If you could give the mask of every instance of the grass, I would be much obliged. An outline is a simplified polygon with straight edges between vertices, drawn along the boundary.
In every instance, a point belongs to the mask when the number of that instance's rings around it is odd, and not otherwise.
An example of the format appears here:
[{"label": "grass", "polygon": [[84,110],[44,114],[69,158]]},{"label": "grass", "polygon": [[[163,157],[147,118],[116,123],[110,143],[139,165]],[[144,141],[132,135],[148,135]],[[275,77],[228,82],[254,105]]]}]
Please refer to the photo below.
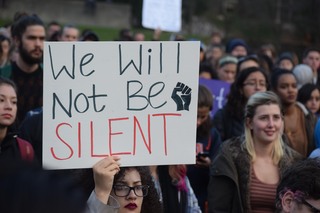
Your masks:
[{"label": "grass", "polygon": [[[119,33],[121,29],[117,28],[98,27],[96,26],[78,25],[80,26],[76,26],[82,31],[88,29],[89,29],[96,33],[102,42],[103,41],[112,41],[116,40],[119,36]],[[140,32],[141,32],[145,34],[145,40],[150,41],[152,40],[154,31],[150,29],[140,28],[135,28],[131,30],[133,33]],[[170,39],[171,33],[169,32],[162,32],[160,36],[160,40],[165,41],[171,40]],[[196,38],[200,40],[204,40],[203,39],[197,35],[184,35],[186,39],[192,38]],[[9,23],[11,23],[11,20],[6,20],[0,19],[0,27],[1,27]]]}]

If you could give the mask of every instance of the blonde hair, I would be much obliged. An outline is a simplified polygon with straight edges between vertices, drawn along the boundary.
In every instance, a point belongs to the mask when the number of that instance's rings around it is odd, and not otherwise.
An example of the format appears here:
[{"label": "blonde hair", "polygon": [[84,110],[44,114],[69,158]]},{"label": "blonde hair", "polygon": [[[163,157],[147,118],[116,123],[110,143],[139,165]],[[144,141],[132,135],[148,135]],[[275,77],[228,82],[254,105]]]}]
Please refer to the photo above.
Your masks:
[{"label": "blonde hair", "polygon": [[[249,99],[245,108],[245,119],[252,119],[254,116],[256,112],[257,107],[264,105],[267,105],[274,104],[278,105],[281,111],[282,107],[280,100],[274,92],[268,91],[264,92],[258,92],[252,95]],[[274,164],[278,164],[281,159],[282,158],[284,153],[283,148],[282,131],[283,133],[283,124],[279,135],[274,144],[273,153],[272,152],[272,157]],[[256,156],[253,139],[252,132],[246,123],[245,128],[245,147],[247,150],[253,162],[255,160]],[[281,115],[282,117],[282,112]]]}]

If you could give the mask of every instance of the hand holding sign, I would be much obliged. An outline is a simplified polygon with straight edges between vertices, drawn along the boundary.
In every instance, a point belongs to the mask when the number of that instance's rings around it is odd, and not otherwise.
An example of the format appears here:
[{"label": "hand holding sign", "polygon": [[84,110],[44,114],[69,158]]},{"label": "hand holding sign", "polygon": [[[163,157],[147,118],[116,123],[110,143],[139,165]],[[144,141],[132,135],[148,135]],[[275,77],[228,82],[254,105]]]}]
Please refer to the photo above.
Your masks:
[{"label": "hand holding sign", "polygon": [[[192,89],[186,85],[180,82],[178,82],[172,93],[172,94],[171,98],[176,102],[177,106],[177,111],[185,110],[189,111],[189,106],[191,102],[191,91]],[[182,93],[181,94],[179,97],[178,93]]]}]

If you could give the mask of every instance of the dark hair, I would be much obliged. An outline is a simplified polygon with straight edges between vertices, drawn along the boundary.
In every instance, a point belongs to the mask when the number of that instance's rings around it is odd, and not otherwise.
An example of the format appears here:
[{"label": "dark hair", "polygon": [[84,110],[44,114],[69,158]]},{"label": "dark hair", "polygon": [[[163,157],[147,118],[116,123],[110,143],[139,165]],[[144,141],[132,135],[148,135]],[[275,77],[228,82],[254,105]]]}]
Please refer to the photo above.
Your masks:
[{"label": "dark hair", "polygon": [[258,55],[254,54],[252,54],[245,56],[241,57],[238,59],[237,68],[237,74],[241,72],[240,69],[241,64],[247,61],[251,61],[250,60],[254,61],[259,65],[260,65],[260,61]]},{"label": "dark hair", "polygon": [[[203,85],[199,85],[198,98],[198,108],[203,107],[208,107],[210,111],[213,109],[213,102],[214,100],[212,92],[205,86]],[[197,128],[197,137],[205,136],[209,134],[212,126],[211,118],[212,117],[208,116],[207,120],[201,125]]]},{"label": "dark hair", "polygon": [[210,74],[212,79],[214,76],[215,71],[214,70],[211,64],[209,63],[207,62],[209,61],[203,61],[205,62],[201,62],[199,68],[199,74],[204,73],[202,72],[206,72]]},{"label": "dark hair", "polygon": [[282,53],[281,53],[277,60],[276,65],[279,66],[281,61],[285,59],[289,60],[292,64],[294,68],[295,64],[292,53],[290,52],[284,52]]},{"label": "dark hair", "polygon": [[148,185],[149,187],[148,196],[144,197],[141,210],[141,213],[151,213],[149,212],[156,213],[161,213],[162,209],[159,196],[154,184],[154,182],[151,175],[149,167],[137,166],[139,167],[122,167],[119,172],[115,175],[114,179],[114,183],[115,183],[120,180],[125,176],[126,171],[131,170],[137,170],[140,175],[142,184],[144,185]]},{"label": "dark hair", "polygon": [[276,91],[278,83],[279,78],[283,75],[286,74],[292,75],[296,80],[296,78],[292,71],[286,70],[287,69],[276,68],[272,73],[270,78],[271,88],[274,91]]},{"label": "dark hair", "polygon": [[318,90],[320,92],[320,88],[315,85],[311,83],[308,83],[304,85],[298,90],[297,102],[298,101],[305,105],[307,101],[311,98],[311,94],[314,90]]},{"label": "dark hair", "polygon": [[316,200],[320,199],[320,158],[307,158],[307,159],[296,162],[288,168],[286,170],[282,176],[281,180],[277,188],[276,199],[276,204],[277,212],[281,212],[282,209],[281,200],[284,194],[288,191],[290,191],[295,194],[295,201],[301,203],[305,199],[311,198]]},{"label": "dark hair", "polygon": [[247,98],[242,94],[242,90],[244,81],[248,78],[249,75],[255,72],[259,72],[262,73],[266,80],[267,86],[267,91],[269,88],[269,81],[268,76],[265,71],[261,68],[257,67],[250,67],[243,70],[239,73],[238,73],[234,83],[231,86],[230,91],[227,97],[229,99],[228,100],[226,104],[226,109],[230,115],[239,119],[243,119],[245,105],[247,101]]},{"label": "dark hair", "polygon": [[127,28],[124,28],[119,31],[119,36],[118,40],[121,41],[131,41],[135,40],[133,39],[131,30]]},{"label": "dark hair", "polygon": [[4,41],[8,41],[10,46],[11,42],[10,38],[7,37],[7,36],[0,34],[0,57],[3,52],[2,48],[1,45],[2,47],[1,43]]},{"label": "dark hair", "polygon": [[58,23],[60,22],[54,21],[52,21],[48,23],[47,26],[57,25],[62,26]]},{"label": "dark hair", "polygon": [[320,49],[315,47],[310,47],[308,48],[303,51],[302,58],[305,59],[308,55],[310,52],[318,52],[320,55]]},{"label": "dark hair", "polygon": [[208,107],[211,111],[213,107],[213,95],[209,89],[205,86],[203,85],[199,85],[198,98],[198,107]]},{"label": "dark hair", "polygon": [[17,95],[18,91],[16,84],[12,81],[12,80],[5,77],[1,77],[0,75],[0,86],[4,84],[7,85],[11,86],[14,90],[16,93]]},{"label": "dark hair", "polygon": [[94,32],[90,30],[86,30],[82,32],[81,41],[98,41],[100,40],[97,34]]},{"label": "dark hair", "polygon": [[43,21],[36,15],[35,14],[31,15],[25,14],[23,14],[16,18],[16,19],[12,26],[11,33],[13,38],[17,37],[20,41],[21,39],[23,34],[29,26],[38,25],[43,26],[45,29]]}]

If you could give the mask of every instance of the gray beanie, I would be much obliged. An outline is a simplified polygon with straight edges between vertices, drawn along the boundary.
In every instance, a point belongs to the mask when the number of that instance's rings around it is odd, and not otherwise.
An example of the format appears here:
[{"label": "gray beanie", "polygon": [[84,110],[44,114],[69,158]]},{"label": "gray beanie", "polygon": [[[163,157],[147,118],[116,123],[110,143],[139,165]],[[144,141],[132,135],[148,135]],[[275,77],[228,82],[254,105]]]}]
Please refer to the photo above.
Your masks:
[{"label": "gray beanie", "polygon": [[295,76],[297,80],[297,86],[299,90],[304,84],[308,83],[312,83],[313,81],[313,73],[311,67],[305,64],[299,64],[295,66],[292,71]]}]

